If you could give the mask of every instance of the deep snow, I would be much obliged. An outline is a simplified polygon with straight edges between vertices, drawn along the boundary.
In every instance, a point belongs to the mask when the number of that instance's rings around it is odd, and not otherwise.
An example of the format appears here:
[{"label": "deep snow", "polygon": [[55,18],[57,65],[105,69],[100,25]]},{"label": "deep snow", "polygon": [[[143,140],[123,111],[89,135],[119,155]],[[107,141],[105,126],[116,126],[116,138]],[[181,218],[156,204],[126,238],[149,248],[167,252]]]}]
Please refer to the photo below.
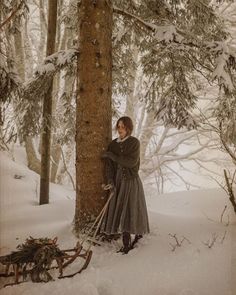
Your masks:
[{"label": "deep snow", "polygon": [[[215,295],[236,295],[236,254],[236,220],[225,192],[220,189],[198,190],[187,192],[180,192],[162,195],[158,195],[154,189],[150,187],[145,188],[150,221],[151,233],[143,238],[135,249],[125,256],[115,252],[122,245],[120,240],[100,246],[93,247],[93,257],[87,269],[73,278],[60,280],[55,277],[55,281],[47,283],[33,283],[29,281],[20,285],[1,288],[1,294],[26,294],[45,294],[114,295]],[[28,237],[58,237],[58,245],[63,249],[73,247],[78,239],[72,234],[72,223],[74,212],[74,192],[66,187],[51,184],[50,193],[50,205],[38,206],[39,177],[19,161],[13,162],[6,154],[0,152],[0,255],[7,254]],[[180,240],[186,238],[181,246],[172,251],[175,240],[169,235],[175,235]],[[208,248],[205,244],[211,241],[213,235],[218,236],[212,248]],[[225,205],[228,205],[221,223],[220,219]],[[0,282],[2,287],[5,282],[2,278]],[[73,268],[77,267],[75,262]]]}]

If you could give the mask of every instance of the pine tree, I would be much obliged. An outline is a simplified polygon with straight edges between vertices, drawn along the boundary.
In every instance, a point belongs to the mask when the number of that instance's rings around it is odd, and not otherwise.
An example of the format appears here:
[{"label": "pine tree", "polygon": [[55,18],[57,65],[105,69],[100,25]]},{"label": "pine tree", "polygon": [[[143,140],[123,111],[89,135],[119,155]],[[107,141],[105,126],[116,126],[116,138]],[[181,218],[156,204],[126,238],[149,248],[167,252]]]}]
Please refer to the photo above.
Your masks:
[{"label": "pine tree", "polygon": [[78,90],[76,118],[76,198],[75,221],[75,231],[77,232],[98,215],[104,203],[104,193],[101,186],[104,182],[104,173],[103,164],[101,158],[102,153],[106,148],[111,139],[111,99],[112,77],[112,1],[93,1],[81,0],[79,8],[79,51],[80,53],[78,63]]}]

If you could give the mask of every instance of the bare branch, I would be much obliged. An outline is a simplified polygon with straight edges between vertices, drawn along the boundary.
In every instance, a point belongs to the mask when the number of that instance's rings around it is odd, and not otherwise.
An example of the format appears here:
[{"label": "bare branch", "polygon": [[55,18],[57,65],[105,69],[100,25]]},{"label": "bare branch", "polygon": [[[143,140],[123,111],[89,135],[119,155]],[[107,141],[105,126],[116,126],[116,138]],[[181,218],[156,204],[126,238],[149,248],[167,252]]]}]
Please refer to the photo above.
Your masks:
[{"label": "bare branch", "polygon": [[205,245],[210,249],[212,248],[216,241],[218,237],[215,232],[214,234],[213,232],[212,237],[212,238],[205,242],[202,243]]},{"label": "bare branch", "polygon": [[182,243],[185,241],[186,241],[190,244],[192,243],[187,238],[183,236],[180,242],[176,235],[175,233],[174,235],[169,233],[169,236],[173,238],[174,239],[176,244],[174,245],[170,243],[168,244],[170,244],[172,248],[172,252],[173,250],[174,252],[177,247],[181,247]]},{"label": "bare branch", "polygon": [[227,208],[227,206],[226,204],[221,215],[220,221],[222,224],[223,220],[223,216]]},{"label": "bare branch", "polygon": [[225,231],[223,236],[220,242],[222,245],[224,241],[227,233],[227,231]]},{"label": "bare branch", "polygon": [[68,170],[67,167],[65,159],[64,154],[62,147],[61,148],[61,152],[64,166],[66,171],[70,178],[71,182],[73,186],[73,189],[76,190],[76,187],[72,176]]},{"label": "bare branch", "polygon": [[234,210],[235,214],[236,212],[236,203],[234,194],[233,190],[232,183],[230,185],[229,178],[225,169],[224,170],[224,175],[227,187],[227,192],[229,196],[229,200],[230,200],[233,206]]}]

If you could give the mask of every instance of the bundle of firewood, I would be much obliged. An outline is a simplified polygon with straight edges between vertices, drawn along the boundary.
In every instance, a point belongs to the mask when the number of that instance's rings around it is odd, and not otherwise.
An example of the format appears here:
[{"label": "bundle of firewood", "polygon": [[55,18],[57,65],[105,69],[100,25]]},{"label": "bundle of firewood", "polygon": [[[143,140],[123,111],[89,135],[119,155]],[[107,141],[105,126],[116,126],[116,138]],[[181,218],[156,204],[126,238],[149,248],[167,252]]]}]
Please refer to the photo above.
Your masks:
[{"label": "bundle of firewood", "polygon": [[[0,277],[4,277],[15,276],[15,283],[6,284],[5,286],[9,285],[18,284],[24,282],[29,274],[29,276],[33,282],[47,282],[54,279],[49,272],[51,269],[59,269],[59,274],[58,278],[68,278],[80,273],[87,268],[92,256],[92,252],[89,247],[85,250],[79,241],[77,242],[75,247],[71,249],[60,250],[57,244],[57,237],[53,239],[45,238],[33,239],[35,238],[30,237],[22,244],[17,246],[17,251],[14,251],[9,254],[4,256],[0,256],[0,262],[5,268],[5,273],[0,273]],[[79,265],[77,271],[68,275],[63,275],[63,270],[78,258],[83,258],[83,263]],[[19,281],[20,276],[22,276],[23,281]],[[57,263],[53,266],[53,262]],[[10,270],[12,267],[13,271]]]}]

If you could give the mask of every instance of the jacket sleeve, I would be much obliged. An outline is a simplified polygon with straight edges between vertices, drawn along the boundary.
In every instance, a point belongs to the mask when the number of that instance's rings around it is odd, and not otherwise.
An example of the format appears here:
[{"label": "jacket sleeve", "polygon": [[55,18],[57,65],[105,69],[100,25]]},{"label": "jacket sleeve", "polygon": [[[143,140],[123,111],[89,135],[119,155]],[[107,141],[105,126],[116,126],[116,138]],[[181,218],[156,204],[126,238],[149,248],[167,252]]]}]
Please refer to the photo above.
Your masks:
[{"label": "jacket sleeve", "polygon": [[131,168],[137,165],[139,161],[140,155],[140,142],[137,140],[136,140],[129,149],[128,151],[129,152],[124,155],[114,155],[114,161],[118,163],[119,164],[124,167]]},{"label": "jacket sleeve", "polygon": [[[107,182],[111,182],[115,183],[116,169],[116,163],[114,163],[111,159],[107,158],[106,159],[105,166],[106,178]],[[109,144],[107,151],[110,151],[110,146]]]}]

